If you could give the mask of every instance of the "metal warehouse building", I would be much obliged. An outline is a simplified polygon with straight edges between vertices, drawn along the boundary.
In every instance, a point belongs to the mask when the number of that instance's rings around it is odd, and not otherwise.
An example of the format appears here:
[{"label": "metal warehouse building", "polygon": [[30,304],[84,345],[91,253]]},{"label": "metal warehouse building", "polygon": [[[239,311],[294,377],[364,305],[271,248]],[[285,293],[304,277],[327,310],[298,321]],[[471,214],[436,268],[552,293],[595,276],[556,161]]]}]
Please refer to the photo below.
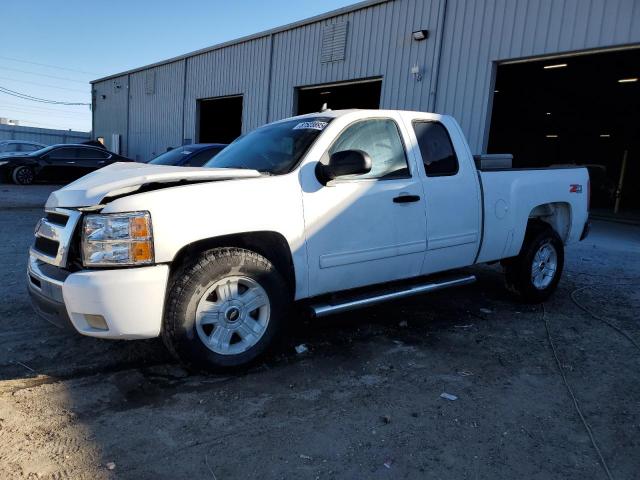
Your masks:
[{"label": "metal warehouse building", "polygon": [[[299,22],[93,81],[93,134],[115,150],[138,160],[147,160],[169,148],[194,142],[226,142],[267,122],[320,109],[325,102],[331,108],[382,108],[432,111],[454,115],[460,123],[475,153],[513,151],[516,166],[581,163],[590,165],[592,177],[601,175],[602,203],[611,202],[617,186],[640,174],[640,131],[640,0],[371,0]],[[638,207],[637,193],[629,192],[623,202]]]}]

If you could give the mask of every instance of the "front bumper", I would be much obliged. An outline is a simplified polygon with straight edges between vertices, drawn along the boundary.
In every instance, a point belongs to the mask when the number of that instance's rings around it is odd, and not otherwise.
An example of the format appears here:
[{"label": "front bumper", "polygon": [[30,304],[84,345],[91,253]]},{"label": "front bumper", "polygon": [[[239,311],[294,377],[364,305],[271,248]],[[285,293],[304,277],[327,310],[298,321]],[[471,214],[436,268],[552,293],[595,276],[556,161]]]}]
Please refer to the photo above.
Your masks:
[{"label": "front bumper", "polygon": [[30,256],[27,275],[28,287],[34,308],[39,315],[58,325],[71,324],[80,334],[102,338],[129,339],[152,338],[158,336],[161,328],[164,302],[169,270],[167,265],[107,270],[86,270],[70,274]]}]

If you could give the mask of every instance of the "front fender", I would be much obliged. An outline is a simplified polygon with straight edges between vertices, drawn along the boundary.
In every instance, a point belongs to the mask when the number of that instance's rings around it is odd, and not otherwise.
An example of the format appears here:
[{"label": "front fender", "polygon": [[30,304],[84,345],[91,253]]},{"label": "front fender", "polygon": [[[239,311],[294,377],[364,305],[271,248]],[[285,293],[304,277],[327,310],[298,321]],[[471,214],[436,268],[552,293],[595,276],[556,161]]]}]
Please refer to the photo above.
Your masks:
[{"label": "front fender", "polygon": [[112,213],[143,210],[151,213],[156,263],[170,263],[184,246],[211,238],[257,231],[269,231],[278,233],[287,241],[293,259],[296,281],[296,298],[304,297],[308,291],[306,267],[306,254],[301,190],[295,174],[278,176],[218,181],[179,186],[126,196],[113,201],[103,209],[103,213]]}]

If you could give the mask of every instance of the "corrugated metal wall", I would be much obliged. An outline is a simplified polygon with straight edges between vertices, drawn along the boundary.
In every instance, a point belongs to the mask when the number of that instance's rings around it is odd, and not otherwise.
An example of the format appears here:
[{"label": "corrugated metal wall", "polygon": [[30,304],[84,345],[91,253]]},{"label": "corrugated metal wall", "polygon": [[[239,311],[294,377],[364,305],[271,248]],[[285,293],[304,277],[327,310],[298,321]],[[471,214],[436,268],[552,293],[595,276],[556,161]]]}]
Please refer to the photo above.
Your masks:
[{"label": "corrugated metal wall", "polygon": [[[437,53],[436,42],[433,38],[419,42],[412,40],[411,32],[422,28],[437,32],[443,10],[444,0],[400,0],[371,7],[320,22],[280,33],[275,36],[273,63],[271,121],[291,115],[295,109],[294,87],[374,77],[383,77],[381,107],[386,108],[428,109],[431,87],[433,80],[433,67]],[[347,46],[344,61],[321,63],[322,30],[326,24],[348,21]],[[415,63],[422,69],[423,81],[416,81],[410,71]]]},{"label": "corrugated metal wall", "polygon": [[184,104],[185,112],[184,122],[185,130],[185,138],[196,139],[196,115],[197,99],[202,99],[243,94],[243,114],[242,118],[243,132],[252,130],[267,122],[267,105],[269,93],[269,58],[271,37],[264,37],[255,40],[194,56],[187,59],[186,91]]},{"label": "corrugated metal wall", "polygon": [[32,141],[48,145],[63,143],[80,143],[89,140],[92,135],[88,132],[84,132],[68,130],[60,130],[10,125],[0,125],[0,141],[5,140],[15,140]]},{"label": "corrugated metal wall", "polygon": [[182,144],[182,130],[183,118],[182,111],[184,88],[184,61],[179,61],[131,74],[129,78],[130,89],[128,134],[130,145],[127,153],[130,158],[137,160],[148,160],[165,151],[168,146],[178,146]]},{"label": "corrugated metal wall", "polygon": [[121,136],[121,153],[127,153],[127,123],[128,93],[129,89],[128,84],[128,76],[124,75],[119,77],[93,84],[93,138],[104,137],[107,148],[113,149],[111,144],[112,134],[116,133]]},{"label": "corrugated metal wall", "polygon": [[448,0],[436,111],[453,115],[461,123],[474,153],[482,151],[488,126],[489,110],[492,100],[495,62],[521,58],[640,43],[640,1],[636,0]]},{"label": "corrugated metal wall", "polygon": [[[383,77],[381,107],[435,111],[454,115],[460,121],[475,154],[482,150],[487,128],[495,64],[500,61],[640,43],[640,0],[390,0],[329,18],[191,56],[174,62],[96,83],[96,107],[94,115],[94,135],[109,137],[111,132],[123,133],[123,152],[134,158],[144,159],[196,136],[197,99],[240,94],[244,95],[243,114],[243,133],[266,122],[290,116],[295,112],[295,87],[376,77]],[[348,21],[345,60],[322,63],[321,56],[323,28],[328,24]],[[130,99],[127,119],[126,96],[112,87],[115,81],[130,83]],[[146,71],[155,71],[155,94],[145,93]],[[426,41],[412,41],[411,32],[427,28],[431,34]],[[413,65],[418,65],[423,80],[417,81],[410,72]]]}]

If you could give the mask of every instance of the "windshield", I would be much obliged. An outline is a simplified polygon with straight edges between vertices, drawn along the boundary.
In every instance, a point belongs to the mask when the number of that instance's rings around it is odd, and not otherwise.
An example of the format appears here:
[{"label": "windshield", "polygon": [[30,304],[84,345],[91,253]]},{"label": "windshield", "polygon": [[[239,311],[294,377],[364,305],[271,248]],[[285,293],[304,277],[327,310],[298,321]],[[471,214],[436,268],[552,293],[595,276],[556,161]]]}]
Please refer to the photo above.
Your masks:
[{"label": "windshield", "polygon": [[154,158],[148,162],[149,164],[162,165],[176,165],[181,163],[182,159],[194,152],[194,149],[187,146],[182,146],[173,149],[162,154]]},{"label": "windshield", "polygon": [[28,156],[40,156],[40,155],[52,150],[57,146],[55,145],[51,146],[48,146],[28,153]]},{"label": "windshield", "polygon": [[270,124],[257,129],[233,142],[215,157],[203,166],[211,168],[230,168],[253,169],[258,171],[277,175],[287,173],[295,167],[312,144],[332,119],[328,117],[306,117],[306,118],[287,121]]}]

